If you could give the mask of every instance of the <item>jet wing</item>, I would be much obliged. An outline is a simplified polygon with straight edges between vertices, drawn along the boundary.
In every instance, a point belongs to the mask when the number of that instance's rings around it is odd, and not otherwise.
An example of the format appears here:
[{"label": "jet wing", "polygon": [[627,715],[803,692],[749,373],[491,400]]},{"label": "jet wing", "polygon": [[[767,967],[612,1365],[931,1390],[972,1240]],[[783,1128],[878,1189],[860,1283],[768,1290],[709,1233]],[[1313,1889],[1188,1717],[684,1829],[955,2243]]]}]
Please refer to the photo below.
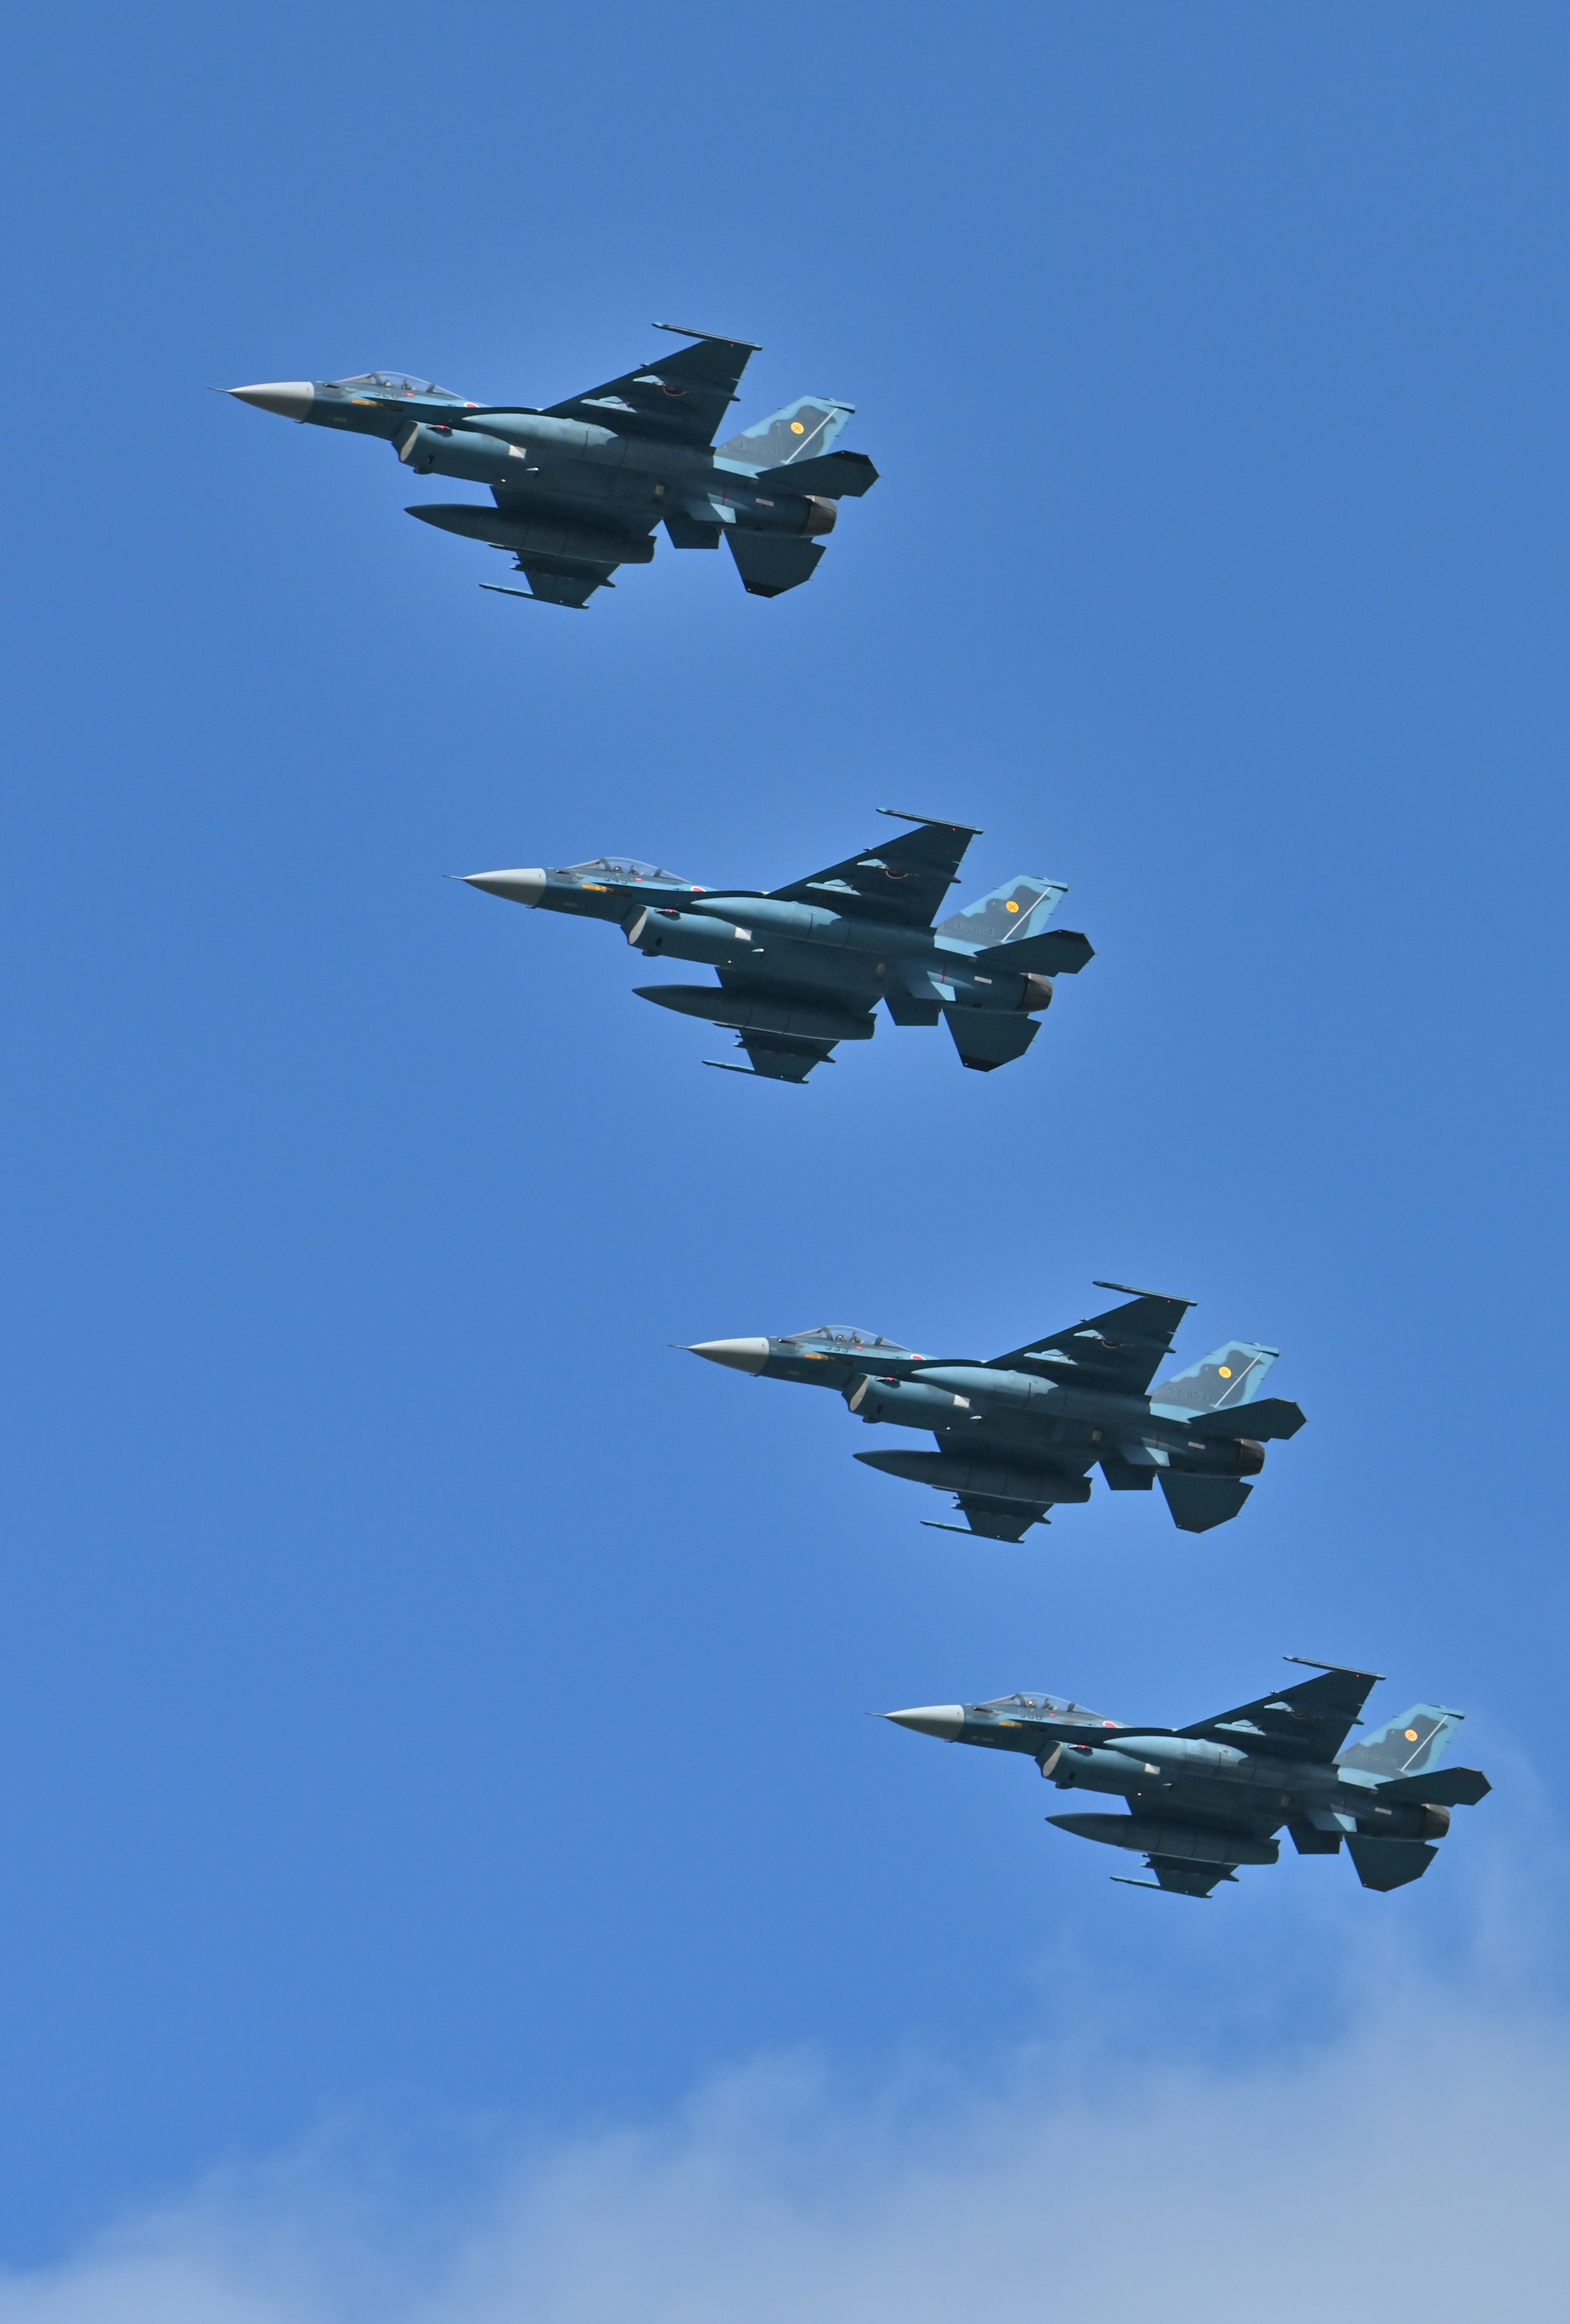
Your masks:
[{"label": "jet wing", "polygon": [[[837,1006],[834,993],[725,966],[716,971],[719,982],[711,1007],[700,988],[692,988],[692,1000],[676,1003],[687,1013],[706,1016],[712,1022],[735,1031],[738,1045],[747,1052],[752,1072],[767,1078],[803,1084],[816,1065],[831,1061],[839,1040],[871,1038],[873,1019],[866,1008],[850,1002]],[[661,987],[645,991],[645,997],[659,999]],[[748,1067],[730,1065],[727,1069],[746,1072]]]},{"label": "jet wing", "polygon": [[974,832],[974,828],[881,809],[881,813],[918,825],[881,848],[868,850],[771,893],[776,899],[833,907],[854,898],[863,912],[901,927],[929,927],[948,892]]},{"label": "jet wing", "polygon": [[[1239,1851],[1239,1857],[1227,1861],[1226,1851],[1228,1836],[1235,1834],[1253,1847],[1268,1835],[1268,1820],[1208,1814],[1199,1819],[1216,1836],[1220,1861],[1206,1861],[1186,1854],[1165,1855],[1158,1846],[1146,1852],[1143,1860],[1162,1890],[1204,1898],[1222,1881],[1235,1879],[1235,1863],[1251,1853],[1249,1846]],[[1193,1812],[1142,1800],[1136,1812],[1142,1822],[1191,1824],[1197,1820]],[[1133,1880],[1129,1885],[1150,1885]]]},{"label": "jet wing", "polygon": [[[1235,1873],[1225,1866],[1202,1863],[1153,1854],[1146,1857],[1146,1865],[1156,1875],[1156,1885],[1164,1891],[1207,1900],[1216,1886],[1224,1881],[1235,1881]],[[1115,1875],[1114,1879],[1122,1879],[1125,1884],[1149,1887],[1152,1884]]]},{"label": "jet wing", "polygon": [[[1017,1545],[1033,1524],[1051,1522],[1047,1513],[1050,1503],[1034,1504],[996,1496],[960,1492],[955,1499],[968,1523],[961,1527],[933,1520],[922,1520],[924,1526]],[[1082,1739],[1084,1729],[1075,1729],[1075,1739]]]},{"label": "jet wing", "polygon": [[496,584],[480,584],[482,587],[499,593],[583,610],[596,588],[615,586],[609,577],[614,567],[569,566],[565,559],[547,562],[519,559],[514,568],[523,574],[529,585],[527,592]]},{"label": "jet wing", "polygon": [[721,1068],[799,1084],[805,1083],[811,1072],[822,1063],[832,1062],[833,1042],[800,1037],[748,1030],[737,1034],[737,1045],[745,1050],[750,1064],[745,1067],[723,1061],[705,1060],[710,1065],[721,1064]]},{"label": "jet wing", "polygon": [[649,562],[654,557],[653,521],[640,533],[629,528],[600,524],[583,528],[537,518],[504,484],[492,486],[493,507],[482,503],[426,503],[411,506],[406,512],[443,530],[483,542],[512,555],[514,569],[526,575],[531,586],[528,593],[487,583],[480,586],[519,596],[531,595],[542,601],[581,607],[596,587],[612,586],[610,576],[623,561]]},{"label": "jet wing", "polygon": [[[1064,1384],[1143,1397],[1166,1354],[1191,1302],[1139,1292],[1126,1305],[1070,1326],[990,1360],[991,1368],[1032,1370]],[[1104,1283],[1097,1287],[1129,1288]]]},{"label": "jet wing", "polygon": [[1322,1666],[1323,1674],[1177,1730],[1181,1735],[1250,1749],[1267,1740],[1273,1752],[1327,1764],[1334,1760],[1381,1674],[1336,1666]]},{"label": "jet wing", "polygon": [[748,343],[683,332],[699,342],[546,409],[546,416],[572,420],[675,445],[708,447],[735,396],[738,385],[754,346]]}]

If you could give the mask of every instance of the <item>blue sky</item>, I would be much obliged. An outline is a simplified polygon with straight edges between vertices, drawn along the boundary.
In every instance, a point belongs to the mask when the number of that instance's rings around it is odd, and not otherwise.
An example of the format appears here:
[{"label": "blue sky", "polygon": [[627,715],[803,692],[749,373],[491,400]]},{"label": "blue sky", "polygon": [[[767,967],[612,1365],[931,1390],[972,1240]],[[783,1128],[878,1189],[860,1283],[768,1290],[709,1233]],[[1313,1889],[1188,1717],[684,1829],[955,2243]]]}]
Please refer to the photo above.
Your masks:
[{"label": "blue sky", "polygon": [[[1024,2070],[1210,2078],[1314,2075],[1385,2042],[1379,1997],[1416,1980],[1446,2024],[1520,2008],[1522,2070],[1563,2034],[1564,1818],[1546,1788],[1563,1701],[1562,1316],[1565,23],[1547,7],[852,9],[806,25],[717,10],[116,10],[64,5],[13,28],[4,145],[14,424],[6,544],[9,1513],[0,1577],[0,2250],[19,2282],[224,2171],[309,2170],[326,2125],[399,2155],[414,2211],[463,2197],[484,2153],[624,2135],[680,2145],[692,2094],[805,2056],[833,2097],[787,2118],[798,2156],[904,2087],[1015,2090]],[[845,397],[882,475],[802,592],[752,601],[726,561],[661,551],[579,617],[480,595],[496,558],[410,523],[390,454],[244,410],[209,388],[401,364],[483,400],[552,401],[648,355],[655,315],[757,339],[742,420],[805,391]],[[866,843],[885,804],[980,825],[961,899],[1021,870],[1060,877],[1098,952],[1018,1067],[963,1074],[944,1036],[883,1030],[803,1092],[707,1077],[715,1037],[631,999],[635,964],[611,936],[506,909],[440,875],[629,849],[702,881],[776,885]],[[1101,1276],[1195,1298],[1185,1359],[1235,1333],[1284,1350],[1272,1384],[1309,1412],[1235,1526],[1196,1539],[1103,1492],[1015,1550],[922,1530],[932,1498],[862,1470],[840,1406],[709,1370],[672,1344],[847,1317],[918,1343],[994,1351],[1084,1312]],[[1417,1889],[1365,1896],[1345,1865],[1292,1859],[1198,1909],[1112,1886],[1102,1853],[1049,1832],[1024,1775],[868,1722],[868,1710],[1047,1685],[1127,1717],[1186,1719],[1271,1684],[1285,1651],[1388,1670],[1377,1705],[1454,1702],[1496,1787]]]}]

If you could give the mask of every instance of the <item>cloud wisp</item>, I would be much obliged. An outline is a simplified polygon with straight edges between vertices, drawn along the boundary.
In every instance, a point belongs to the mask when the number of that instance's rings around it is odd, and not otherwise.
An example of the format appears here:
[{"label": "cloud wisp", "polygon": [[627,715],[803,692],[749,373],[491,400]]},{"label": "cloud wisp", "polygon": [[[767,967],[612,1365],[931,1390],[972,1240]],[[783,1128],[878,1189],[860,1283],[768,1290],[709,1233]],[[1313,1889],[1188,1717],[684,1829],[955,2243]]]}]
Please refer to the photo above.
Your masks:
[{"label": "cloud wisp", "polygon": [[53,2267],[0,2279],[2,2324],[951,2324],[980,2309],[1134,2316],[1155,2306],[1168,2324],[1251,2322],[1264,2305],[1275,2324],[1321,2324],[1327,2314],[1421,2313],[1427,2324],[1503,2314],[1522,2324],[1564,2312],[1556,2222],[1570,2172],[1570,2024],[1550,2008],[1491,2015],[1417,1984],[1364,2014],[1318,2057],[1236,2071],[1125,2063],[1107,2070],[1033,2048],[977,2085],[914,2073],[853,2098],[800,2060],[766,2061],[715,2080],[671,2117],[497,2161],[461,2212],[407,2184],[390,2200],[324,2142],[264,2171],[214,2176],[179,2203],[131,2222]]}]

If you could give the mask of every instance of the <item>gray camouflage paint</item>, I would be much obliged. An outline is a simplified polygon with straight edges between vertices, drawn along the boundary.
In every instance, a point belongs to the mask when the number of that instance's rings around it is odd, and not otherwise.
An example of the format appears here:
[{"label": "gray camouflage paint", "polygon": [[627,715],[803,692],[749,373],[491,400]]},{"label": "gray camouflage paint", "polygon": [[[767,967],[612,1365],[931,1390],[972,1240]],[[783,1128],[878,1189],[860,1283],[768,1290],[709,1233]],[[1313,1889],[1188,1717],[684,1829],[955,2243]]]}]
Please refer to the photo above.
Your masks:
[{"label": "gray camouflage paint", "polygon": [[482,406],[420,377],[385,370],[338,380],[263,383],[226,391],[239,400],[287,419],[388,440],[410,475],[454,478],[490,486],[492,503],[417,503],[407,512],[429,525],[510,552],[528,590],[482,584],[500,593],[580,609],[621,563],[652,561],[655,530],[663,522],[675,548],[714,549],[725,540],[748,593],[770,598],[803,584],[815,569],[841,499],[864,495],[878,475],[867,456],[831,448],[854,408],[829,398],[803,397],[715,447],[712,441],[754,348],[748,343],[678,330],[697,343],[552,407]]},{"label": "gray camouflage paint", "polygon": [[776,891],[702,888],[653,863],[612,855],[560,869],[507,870],[466,875],[468,885],[528,908],[616,924],[644,959],[702,964],[717,971],[718,986],[670,983],[635,988],[653,1004],[733,1029],[753,1075],[800,1084],[844,1040],[869,1040],[880,1001],[896,1026],[947,1024],[964,1065],[987,1072],[1024,1054],[1052,997],[1052,974],[1076,973],[1094,954],[1084,936],[1045,926],[1066,888],[1049,880],[1018,876],[939,925],[932,925],[974,833],[966,826],[896,815],[917,828]]},{"label": "gray camouflage paint", "polygon": [[937,1738],[1027,1756],[1059,1790],[1121,1796],[1125,1813],[1067,1812],[1047,1821],[1078,1837],[1144,1855],[1157,1887],[1204,1897],[1240,1866],[1274,1864],[1283,1827],[1302,1855],[1338,1854],[1344,1841],[1363,1886],[1382,1892],[1406,1886],[1428,1871],[1456,1806],[1476,1804],[1492,1788],[1479,1770],[1439,1767],[1462,1713],[1436,1705],[1416,1704],[1351,1748],[1342,1748],[1380,1674],[1310,1663],[1322,1674],[1181,1729],[1124,1725],[1051,1694],[1023,1693],[975,1704],[937,1705],[884,1714],[895,1723]]},{"label": "gray camouflage paint", "polygon": [[877,1451],[855,1456],[883,1472],[953,1493],[967,1524],[955,1529],[1015,1543],[1055,1505],[1088,1502],[1095,1466],[1114,1490],[1161,1489],[1177,1527],[1200,1533],[1239,1515],[1265,1462],[1265,1441],[1293,1436],[1305,1420],[1297,1404],[1259,1394],[1277,1351],[1231,1340],[1199,1361],[1150,1386],[1190,1302],[1138,1292],[1125,1304],[990,1360],[917,1354],[895,1341],[849,1326],[824,1326],[779,1337],[699,1342],[692,1351],[733,1370],[834,1390],[861,1422],[932,1432],[937,1451]]}]

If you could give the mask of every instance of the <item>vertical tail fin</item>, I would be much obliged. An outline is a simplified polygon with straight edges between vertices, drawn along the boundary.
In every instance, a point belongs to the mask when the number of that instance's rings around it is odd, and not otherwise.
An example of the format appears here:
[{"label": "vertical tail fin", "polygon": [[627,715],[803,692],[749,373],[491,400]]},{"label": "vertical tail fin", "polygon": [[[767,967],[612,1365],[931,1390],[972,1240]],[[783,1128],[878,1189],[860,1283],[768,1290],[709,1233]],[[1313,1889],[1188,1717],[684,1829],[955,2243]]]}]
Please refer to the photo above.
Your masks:
[{"label": "vertical tail fin", "polygon": [[1434,1705],[1418,1703],[1341,1752],[1336,1763],[1339,1766],[1351,1767],[1384,1781],[1427,1773],[1445,1756],[1455,1729],[1464,1715]]},{"label": "vertical tail fin", "polygon": [[1066,885],[1024,874],[1006,882],[961,909],[939,925],[936,933],[984,949],[1041,933],[1062,896],[1068,892]]},{"label": "vertical tail fin", "polygon": [[1152,1405],[1196,1413],[1231,1408],[1251,1403],[1260,1395],[1265,1377],[1280,1351],[1258,1344],[1229,1342],[1189,1367],[1149,1389]]},{"label": "vertical tail fin", "polygon": [[715,456],[760,470],[821,455],[829,451],[854,409],[835,401],[809,396],[798,400],[715,447]]}]

